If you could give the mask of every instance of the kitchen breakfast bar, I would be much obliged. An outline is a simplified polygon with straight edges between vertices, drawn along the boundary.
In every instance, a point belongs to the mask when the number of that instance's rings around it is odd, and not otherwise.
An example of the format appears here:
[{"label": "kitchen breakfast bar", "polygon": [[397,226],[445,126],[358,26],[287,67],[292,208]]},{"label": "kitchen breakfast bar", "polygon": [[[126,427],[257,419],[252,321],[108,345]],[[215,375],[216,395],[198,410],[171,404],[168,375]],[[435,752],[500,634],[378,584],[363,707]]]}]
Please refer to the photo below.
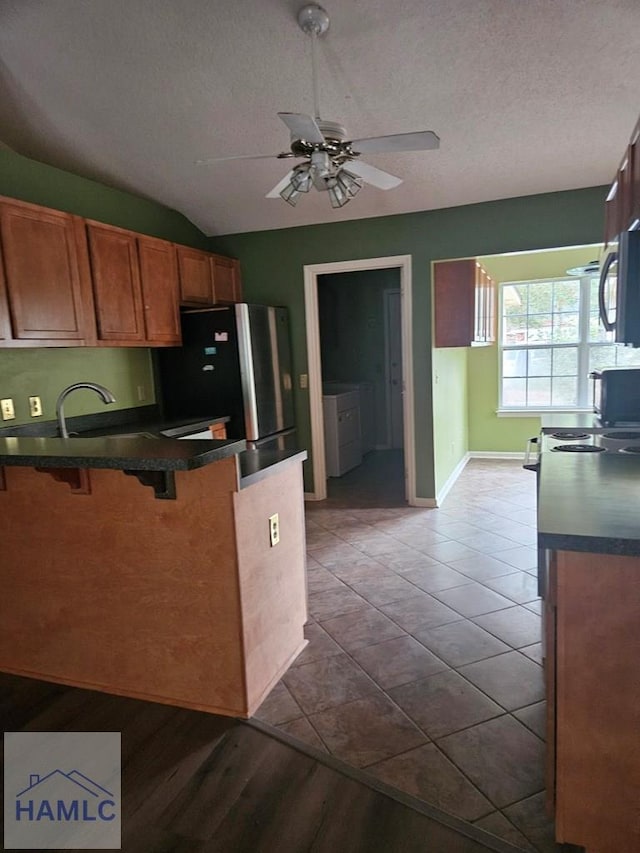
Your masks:
[{"label": "kitchen breakfast bar", "polygon": [[[230,716],[250,717],[306,643],[302,632],[306,617],[305,545],[302,468],[305,452],[245,451],[245,441],[121,437],[99,438],[34,438],[21,436],[0,438],[0,570],[3,592],[0,602],[0,671]],[[278,514],[279,542],[272,545],[270,518]]]}]

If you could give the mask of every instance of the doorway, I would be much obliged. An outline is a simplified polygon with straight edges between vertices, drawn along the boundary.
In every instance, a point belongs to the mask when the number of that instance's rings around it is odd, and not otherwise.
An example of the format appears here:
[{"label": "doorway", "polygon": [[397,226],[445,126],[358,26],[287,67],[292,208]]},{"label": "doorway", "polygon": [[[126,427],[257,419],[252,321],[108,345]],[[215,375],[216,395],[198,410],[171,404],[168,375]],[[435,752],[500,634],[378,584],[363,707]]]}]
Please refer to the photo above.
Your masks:
[{"label": "doorway", "polygon": [[[333,385],[330,394],[341,384],[346,386],[363,385],[365,398],[374,385],[374,399],[364,403],[365,407],[374,407],[375,418],[367,417],[367,429],[375,422],[375,437],[364,437],[372,451],[365,454],[362,470],[357,475],[350,471],[338,479],[348,487],[348,478],[375,477],[375,452],[394,449],[400,461],[397,503],[415,504],[415,456],[413,418],[413,396],[411,336],[411,256],[397,256],[304,267],[305,291],[314,491],[305,495],[308,500],[325,500],[328,494],[323,403],[323,383]],[[340,293],[339,274],[371,271],[384,270],[395,274],[386,276],[386,286],[380,287],[380,312],[365,315],[364,324],[371,324],[367,336],[367,353],[343,363],[339,355],[335,358],[327,357],[327,341],[324,342],[325,368],[321,338],[321,314],[348,344],[349,324],[340,307],[344,300],[324,300],[320,310],[319,290],[330,277],[334,291]]]}]

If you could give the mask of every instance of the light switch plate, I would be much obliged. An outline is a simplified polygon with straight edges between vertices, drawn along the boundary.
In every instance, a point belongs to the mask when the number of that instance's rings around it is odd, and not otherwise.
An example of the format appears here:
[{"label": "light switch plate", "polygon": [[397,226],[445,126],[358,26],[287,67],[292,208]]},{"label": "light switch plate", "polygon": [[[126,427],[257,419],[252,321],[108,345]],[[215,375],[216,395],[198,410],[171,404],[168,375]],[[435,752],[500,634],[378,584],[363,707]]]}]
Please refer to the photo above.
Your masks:
[{"label": "light switch plate", "polygon": [[15,412],[13,400],[10,398],[0,399],[0,410],[2,415],[2,419],[6,421],[7,420],[15,419]]}]

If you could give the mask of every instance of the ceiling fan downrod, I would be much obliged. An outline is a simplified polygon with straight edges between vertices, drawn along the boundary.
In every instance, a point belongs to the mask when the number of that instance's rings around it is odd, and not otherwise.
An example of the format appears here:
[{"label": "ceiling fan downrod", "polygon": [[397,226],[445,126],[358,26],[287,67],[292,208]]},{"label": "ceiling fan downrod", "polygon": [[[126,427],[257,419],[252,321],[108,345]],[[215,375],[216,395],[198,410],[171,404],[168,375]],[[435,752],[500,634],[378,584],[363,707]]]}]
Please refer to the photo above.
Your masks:
[{"label": "ceiling fan downrod", "polygon": [[313,101],[314,113],[315,119],[320,119],[319,97],[317,67],[317,51],[316,47],[317,39],[326,33],[329,27],[329,16],[325,9],[316,4],[309,4],[301,8],[298,14],[298,23],[303,32],[311,38]]}]

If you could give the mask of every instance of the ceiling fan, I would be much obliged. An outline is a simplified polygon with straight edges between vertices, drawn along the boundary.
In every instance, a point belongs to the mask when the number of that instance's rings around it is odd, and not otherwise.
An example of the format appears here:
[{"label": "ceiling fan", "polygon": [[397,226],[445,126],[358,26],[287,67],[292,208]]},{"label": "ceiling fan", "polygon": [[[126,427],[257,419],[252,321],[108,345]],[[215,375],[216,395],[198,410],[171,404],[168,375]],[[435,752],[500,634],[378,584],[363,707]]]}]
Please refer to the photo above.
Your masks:
[{"label": "ceiling fan", "polygon": [[196,165],[209,165],[224,161],[250,159],[293,158],[302,160],[267,194],[267,198],[282,198],[294,207],[302,195],[313,187],[320,191],[327,191],[332,207],[338,208],[347,204],[365,183],[383,190],[389,190],[401,184],[403,180],[358,159],[363,154],[390,153],[439,149],[439,137],[431,131],[423,131],[349,140],[346,129],[340,124],[320,118],[316,65],[316,40],[329,29],[329,15],[320,5],[312,4],[303,7],[298,14],[298,26],[312,39],[312,74],[315,117],[299,113],[279,112],[278,116],[290,130],[290,150],[274,155],[244,155],[197,160]]}]

